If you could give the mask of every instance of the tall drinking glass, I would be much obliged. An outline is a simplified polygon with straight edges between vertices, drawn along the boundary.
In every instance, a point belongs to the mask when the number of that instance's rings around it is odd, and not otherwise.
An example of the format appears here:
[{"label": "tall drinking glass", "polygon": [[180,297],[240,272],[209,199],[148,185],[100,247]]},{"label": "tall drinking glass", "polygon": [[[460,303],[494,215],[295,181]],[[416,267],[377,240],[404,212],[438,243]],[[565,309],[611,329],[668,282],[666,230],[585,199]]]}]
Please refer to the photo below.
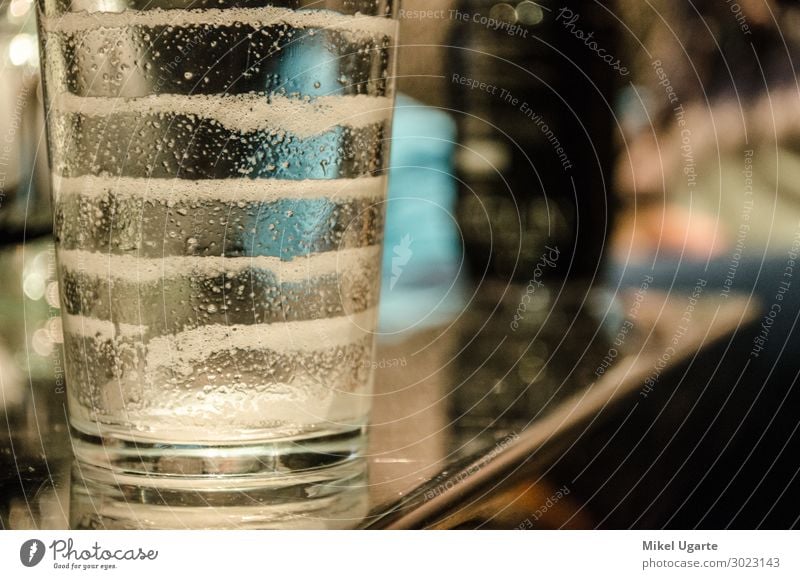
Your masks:
[{"label": "tall drinking glass", "polygon": [[279,486],[344,478],[359,461],[370,402],[373,341],[378,305],[386,166],[393,101],[393,49],[397,30],[389,0],[39,0],[39,18],[55,217],[54,225],[62,308],[69,415],[78,463],[130,477],[146,477],[150,485],[183,488],[206,484]]}]

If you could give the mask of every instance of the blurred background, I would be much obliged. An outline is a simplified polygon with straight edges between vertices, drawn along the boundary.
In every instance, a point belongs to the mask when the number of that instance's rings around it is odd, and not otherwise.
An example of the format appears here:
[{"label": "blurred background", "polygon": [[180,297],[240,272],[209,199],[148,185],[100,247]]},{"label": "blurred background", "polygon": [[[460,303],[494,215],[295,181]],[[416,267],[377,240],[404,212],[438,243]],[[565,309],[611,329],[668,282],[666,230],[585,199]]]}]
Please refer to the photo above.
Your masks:
[{"label": "blurred background", "polygon": [[[799,511],[791,501],[797,476],[797,321],[800,308],[800,91],[796,71],[800,56],[800,6],[792,0],[576,1],[404,0],[398,12],[401,28],[384,262],[380,339],[388,369],[379,375],[400,405],[379,411],[375,437],[388,436],[394,446],[457,424],[457,454],[445,452],[446,443],[433,436],[413,455],[437,457],[409,477],[395,471],[373,477],[373,485],[388,484],[381,497],[427,480],[453,458],[482,447],[477,440],[497,440],[528,428],[545,408],[594,384],[625,354],[637,358],[651,346],[661,358],[689,332],[668,325],[682,319],[699,337],[685,340],[692,363],[675,367],[674,391],[651,361],[650,387],[661,379],[665,400],[642,419],[631,448],[609,435],[600,449],[589,446],[571,464],[586,466],[591,452],[617,451],[586,489],[572,481],[573,510],[546,525],[611,526],[797,526]],[[63,438],[63,378],[54,255],[49,240],[50,214],[33,3],[28,0],[0,0],[0,404],[8,414],[9,432],[27,432],[32,454],[40,453],[48,437]],[[670,489],[672,514],[652,509],[652,499],[638,486],[643,476],[655,476],[647,488]],[[409,404],[403,378],[416,386],[436,380],[442,394]],[[624,464],[619,492],[594,493]],[[437,416],[409,434],[410,421],[421,407]],[[505,529],[530,520],[530,512],[497,524]],[[709,328],[724,317],[728,326],[712,340]],[[675,420],[660,423],[656,420],[668,406]],[[676,427],[686,438],[670,448]],[[390,427],[379,425],[388,412],[396,417]],[[40,427],[56,423],[50,435]]]}]

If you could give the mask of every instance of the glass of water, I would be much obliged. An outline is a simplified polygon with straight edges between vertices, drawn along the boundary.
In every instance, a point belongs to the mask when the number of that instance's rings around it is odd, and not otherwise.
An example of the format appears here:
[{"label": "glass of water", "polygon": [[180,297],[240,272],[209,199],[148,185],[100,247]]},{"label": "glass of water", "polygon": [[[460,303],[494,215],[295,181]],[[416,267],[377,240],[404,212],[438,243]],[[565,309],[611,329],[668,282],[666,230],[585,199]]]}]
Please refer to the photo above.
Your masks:
[{"label": "glass of water", "polygon": [[393,107],[393,55],[397,29],[390,0],[39,0],[39,20],[54,208],[54,226],[62,308],[69,417],[77,462],[160,488],[197,489],[223,483],[227,493],[243,487],[279,487],[347,478],[360,468],[371,389],[371,364],[378,303],[388,140]]}]

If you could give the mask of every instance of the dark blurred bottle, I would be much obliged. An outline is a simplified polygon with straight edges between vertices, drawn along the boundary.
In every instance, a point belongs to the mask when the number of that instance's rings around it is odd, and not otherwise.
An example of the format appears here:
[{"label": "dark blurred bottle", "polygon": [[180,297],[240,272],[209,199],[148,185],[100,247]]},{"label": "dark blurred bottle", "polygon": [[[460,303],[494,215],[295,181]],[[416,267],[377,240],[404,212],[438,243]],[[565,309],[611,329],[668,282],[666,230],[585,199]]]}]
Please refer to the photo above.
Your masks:
[{"label": "dark blurred bottle", "polygon": [[461,355],[450,400],[450,418],[469,440],[481,445],[485,433],[518,432],[593,381],[598,362],[608,351],[607,333],[600,328],[609,316],[595,316],[590,306],[599,300],[589,287],[599,276],[616,204],[611,179],[617,134],[613,108],[615,88],[630,74],[616,49],[614,17],[595,1],[489,2],[485,0],[461,0],[449,14],[451,22],[449,85],[459,136],[456,171],[460,183],[457,212],[471,274],[479,288],[468,314],[462,317]]},{"label": "dark blurred bottle", "polygon": [[616,135],[613,106],[615,88],[629,74],[616,49],[615,17],[597,2],[579,0],[499,3],[485,0],[460,0],[451,15],[451,98],[457,113],[460,149],[457,166],[460,188],[458,218],[464,236],[468,262],[474,277],[523,282],[542,277],[553,279],[592,279],[603,257],[615,206],[611,177]]}]

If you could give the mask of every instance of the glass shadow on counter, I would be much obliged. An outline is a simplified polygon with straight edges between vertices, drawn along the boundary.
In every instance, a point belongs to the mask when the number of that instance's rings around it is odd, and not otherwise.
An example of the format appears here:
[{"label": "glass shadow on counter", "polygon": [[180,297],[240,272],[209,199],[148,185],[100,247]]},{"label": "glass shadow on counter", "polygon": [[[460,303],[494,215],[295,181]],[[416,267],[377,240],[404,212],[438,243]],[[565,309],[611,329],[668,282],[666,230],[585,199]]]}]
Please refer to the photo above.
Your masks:
[{"label": "glass shadow on counter", "polygon": [[276,488],[265,488],[261,478],[251,489],[245,480],[232,481],[223,479],[211,480],[189,487],[186,482],[176,481],[172,488],[166,488],[161,480],[158,487],[141,484],[141,477],[124,477],[107,470],[73,462],[71,477],[69,527],[74,530],[99,529],[113,530],[150,529],[233,529],[246,530],[269,529],[348,529],[357,527],[368,512],[367,463],[363,459],[347,466],[348,470],[339,480],[331,481],[326,477],[317,484],[312,470],[303,482],[300,475],[293,477],[298,482],[293,486],[285,486],[285,482],[276,481]]}]

